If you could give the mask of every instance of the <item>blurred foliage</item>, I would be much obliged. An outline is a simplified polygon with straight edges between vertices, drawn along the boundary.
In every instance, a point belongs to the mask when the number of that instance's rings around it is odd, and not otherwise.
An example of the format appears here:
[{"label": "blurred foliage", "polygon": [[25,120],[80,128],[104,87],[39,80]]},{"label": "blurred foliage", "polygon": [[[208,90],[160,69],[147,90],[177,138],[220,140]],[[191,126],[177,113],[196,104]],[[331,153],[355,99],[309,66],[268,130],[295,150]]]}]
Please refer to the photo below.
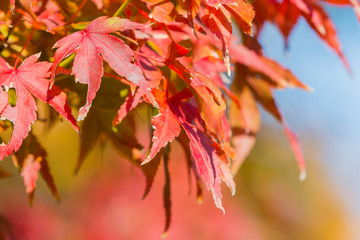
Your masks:
[{"label": "blurred foliage", "polygon": [[[237,195],[231,199],[229,192],[224,192],[225,197],[224,204],[227,211],[225,216],[211,204],[212,195],[205,193],[203,205],[196,205],[193,200],[196,196],[196,189],[191,189],[191,195],[187,197],[188,185],[183,183],[187,173],[184,167],[185,156],[178,143],[173,144],[173,152],[169,164],[173,193],[173,223],[166,239],[245,239],[301,240],[306,239],[351,239],[347,231],[346,216],[333,188],[318,164],[316,151],[310,153],[309,176],[305,182],[299,182],[295,162],[291,161],[292,153],[288,149],[286,140],[277,127],[268,125],[262,129],[254,149],[236,177]],[[87,162],[75,180],[67,166],[74,166],[78,148],[78,141],[68,141],[74,133],[68,123],[57,125],[42,141],[52,154],[47,157],[52,169],[56,169],[54,176],[63,200],[58,206],[49,195],[44,182],[40,180],[33,209],[29,209],[23,190],[23,183],[16,178],[0,180],[0,195],[9,197],[0,199],[0,215],[3,215],[17,239],[159,239],[159,232],[163,230],[164,213],[161,202],[161,192],[164,185],[165,177],[162,163],[155,179],[152,190],[146,200],[141,200],[145,183],[144,178],[137,168],[120,159],[115,150],[109,145],[94,147]],[[137,133],[141,143],[145,145],[150,142],[150,133],[145,123]],[[133,113],[144,118],[147,114],[147,109],[141,108]],[[5,164],[5,170],[11,173],[15,170],[10,164]],[[9,196],[9,184],[12,185],[12,192]],[[309,141],[312,146],[318,143]],[[46,223],[47,227],[39,227]]]},{"label": "blurred foliage", "polygon": [[[346,218],[343,204],[340,200],[337,195],[336,189],[332,188],[331,183],[318,160],[318,156],[319,152],[314,151],[309,153],[307,157],[309,163],[308,168],[309,175],[305,182],[301,182],[297,179],[296,174],[295,164],[289,160],[291,153],[288,149],[274,146],[286,146],[286,142],[271,125],[268,125],[259,137],[260,141],[256,144],[255,148],[244,163],[236,179],[238,190],[242,198],[249,209],[256,214],[258,220],[265,231],[268,239],[280,240],[285,239],[299,240],[306,239],[335,239],[351,239],[347,233]],[[314,140],[307,139],[306,144],[315,146],[319,144]]]}]

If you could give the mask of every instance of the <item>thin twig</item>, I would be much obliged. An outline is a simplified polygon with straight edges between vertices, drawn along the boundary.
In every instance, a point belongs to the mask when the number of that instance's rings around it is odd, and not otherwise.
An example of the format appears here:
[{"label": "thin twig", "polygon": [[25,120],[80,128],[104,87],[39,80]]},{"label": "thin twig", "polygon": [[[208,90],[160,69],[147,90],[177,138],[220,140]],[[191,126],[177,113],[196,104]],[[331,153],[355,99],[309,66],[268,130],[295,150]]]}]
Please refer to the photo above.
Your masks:
[{"label": "thin twig", "polygon": [[131,85],[131,82],[127,80],[124,78],[122,78],[110,73],[104,72],[104,76],[107,77],[113,78],[120,81],[121,82],[127,85]]},{"label": "thin twig", "polygon": [[131,1],[132,0],[126,0],[119,8],[115,13],[113,16],[114,17],[119,17],[127,7]]},{"label": "thin twig", "polygon": [[35,29],[33,27],[31,31],[31,32],[27,39],[27,40],[20,51],[17,55],[16,59],[15,57],[14,68],[16,68],[18,63],[19,62],[21,53],[24,51],[32,38],[33,34],[35,33]]},{"label": "thin twig", "polygon": [[133,53],[139,56],[145,57],[145,58],[156,61],[157,62],[164,63],[166,62],[162,59],[156,58],[142,53],[135,51],[133,51]]},{"label": "thin twig", "polygon": [[83,0],[83,1],[76,11],[73,15],[68,24],[71,24],[75,19],[77,15],[83,7],[87,1],[88,0]]}]

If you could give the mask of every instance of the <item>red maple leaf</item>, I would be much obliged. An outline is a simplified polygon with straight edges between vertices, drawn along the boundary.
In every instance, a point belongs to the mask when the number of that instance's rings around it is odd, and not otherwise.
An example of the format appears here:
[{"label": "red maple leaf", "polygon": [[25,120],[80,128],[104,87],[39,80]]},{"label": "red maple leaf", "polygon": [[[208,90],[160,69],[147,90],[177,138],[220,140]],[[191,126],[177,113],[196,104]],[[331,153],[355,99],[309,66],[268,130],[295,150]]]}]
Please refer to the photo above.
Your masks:
[{"label": "red maple leaf", "polygon": [[55,28],[63,26],[65,24],[63,15],[62,14],[60,10],[60,9],[56,3],[52,1],[48,1],[45,6],[43,11],[38,11],[38,9],[36,9],[36,14],[38,18],[38,21],[40,21],[46,24],[47,28],[47,30],[51,30]]},{"label": "red maple leaf", "polygon": [[133,95],[130,91],[128,95],[128,96],[125,100],[125,101],[120,107],[113,121],[113,125],[115,126],[121,123],[122,120],[126,117],[128,113],[136,107],[141,101],[141,97],[143,96],[143,92],[139,91],[139,89],[137,89]]},{"label": "red maple leaf", "polygon": [[111,35],[108,33],[130,29],[143,28],[144,24],[134,23],[128,20],[115,17],[110,19],[104,16],[92,21],[84,30],[76,32],[65,37],[58,41],[53,47],[57,48],[54,58],[53,78],[55,74],[56,68],[62,60],[73,53],[76,53],[73,65],[72,71],[77,81],[84,84],[88,84],[88,92],[85,106],[80,108],[78,120],[84,119],[99,88],[103,74],[103,67],[102,58],[120,75],[140,87],[143,91],[147,91],[147,96],[151,102],[155,102],[151,96],[149,85],[143,75],[142,71],[137,65],[132,63],[133,59],[133,51],[122,40]]},{"label": "red maple leaf", "polygon": [[351,4],[353,7],[357,17],[360,22],[360,4],[358,0],[327,0],[326,2],[333,4],[342,5],[347,5]]},{"label": "red maple leaf", "polygon": [[102,9],[104,5],[104,4],[103,0],[92,0],[92,1],[96,6],[98,9]]},{"label": "red maple leaf", "polygon": [[[267,76],[276,84],[278,88],[292,87],[296,87],[301,88],[307,90],[311,89],[302,83],[295,77],[291,73],[287,74],[284,72],[288,71],[280,65],[270,60],[243,46],[244,45],[237,44],[233,42],[230,47],[230,53],[233,57],[233,60]],[[282,76],[285,74],[286,76]]]},{"label": "red maple leaf", "polygon": [[222,44],[222,48],[224,59],[224,61],[227,67],[228,75],[230,75],[231,74],[229,57],[229,47],[231,42],[232,32],[231,19],[231,15],[224,11],[220,8],[211,7],[207,7],[206,10],[206,14],[201,18],[204,23],[215,36],[220,39],[220,40]]},{"label": "red maple leaf", "polygon": [[38,178],[38,171],[40,170],[41,166],[40,162],[42,158],[39,158],[35,159],[34,155],[30,154],[25,158],[24,163],[24,165],[21,171],[20,175],[23,177],[24,183],[26,187],[26,192],[29,193],[33,192],[36,186],[36,181]]},{"label": "red maple leaf", "polygon": [[6,88],[15,88],[17,97],[16,106],[13,107],[8,103],[1,114],[1,119],[7,119],[13,122],[14,126],[12,136],[8,144],[0,146],[0,160],[9,155],[14,151],[17,151],[30,130],[32,123],[36,120],[37,116],[36,114],[37,108],[35,100],[32,95],[49,104],[60,114],[65,118],[73,125],[74,129],[78,131],[78,127],[74,118],[71,114],[71,109],[66,105],[67,98],[66,94],[60,91],[58,87],[54,86],[50,91],[49,89],[50,81],[47,79],[50,75],[49,70],[52,64],[48,62],[37,62],[40,54],[29,56],[18,68],[9,66],[5,60],[0,57],[0,85]]},{"label": "red maple leaf", "polygon": [[206,75],[193,71],[177,68],[182,66],[180,65],[177,66],[173,65],[168,66],[177,73],[188,85],[199,107],[199,112],[201,117],[204,121],[207,129],[211,135],[215,136],[222,141],[224,138],[224,134],[221,123],[222,116],[224,115],[226,109],[226,105],[224,99],[223,99],[221,90],[217,88],[213,82]]},{"label": "red maple leaf", "polygon": [[64,18],[60,10],[60,9],[56,3],[52,1],[47,1],[46,5],[42,7],[36,6],[33,7],[33,11],[27,12],[20,9],[17,10],[17,12],[22,14],[23,15],[23,19],[31,24],[33,28],[39,30],[43,30],[51,33],[54,34],[54,33],[53,29],[62,27],[65,23]]},{"label": "red maple leaf", "polygon": [[[15,0],[10,0],[10,5],[12,13],[14,14],[15,13],[14,9],[15,11]],[[24,2],[27,4],[31,7],[32,7],[32,1],[34,0],[25,0]]]},{"label": "red maple leaf", "polygon": [[160,113],[152,118],[152,122],[154,130],[152,141],[153,143],[149,154],[142,164],[146,163],[153,159],[158,152],[170,142],[172,142],[180,133],[181,129],[178,121],[176,117],[168,104],[166,94],[159,90],[154,94],[159,103],[160,109]]},{"label": "red maple leaf", "polygon": [[12,12],[14,13],[15,5],[15,0],[10,0],[10,4]]},{"label": "red maple leaf", "polygon": [[231,42],[232,34],[231,15],[232,15],[241,29],[247,34],[252,35],[252,21],[255,15],[253,8],[250,4],[242,0],[238,1],[228,0],[206,0],[207,7],[205,12],[201,19],[208,29],[221,41],[224,60],[225,64],[227,68],[228,75],[231,75],[229,53],[229,49]]},{"label": "red maple leaf", "polygon": [[305,161],[302,152],[300,143],[297,136],[287,125],[285,120],[281,114],[277,107],[276,102],[272,93],[272,88],[270,84],[266,82],[252,77],[247,77],[247,81],[254,94],[255,98],[257,98],[260,104],[271,114],[281,123],[284,129],[286,135],[293,151],[297,160],[300,171],[300,175],[299,179],[303,181],[306,177],[306,170]]},{"label": "red maple leaf", "polygon": [[235,192],[235,184],[226,161],[226,156],[220,152],[222,152],[221,148],[214,142],[203,132],[187,121],[186,112],[187,105],[181,105],[172,103],[170,106],[186,134],[190,142],[190,147],[192,158],[197,173],[203,180],[208,190],[211,190],[214,199],[215,205],[225,213],[225,211],[222,205],[221,182],[224,181],[231,191],[234,196]]}]

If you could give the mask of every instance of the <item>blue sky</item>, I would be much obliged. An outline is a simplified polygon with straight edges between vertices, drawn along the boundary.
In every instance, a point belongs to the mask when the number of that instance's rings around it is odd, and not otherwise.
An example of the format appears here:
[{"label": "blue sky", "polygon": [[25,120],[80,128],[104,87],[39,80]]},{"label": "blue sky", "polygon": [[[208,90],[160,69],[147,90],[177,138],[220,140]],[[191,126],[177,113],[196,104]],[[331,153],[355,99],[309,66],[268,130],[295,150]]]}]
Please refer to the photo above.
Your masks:
[{"label": "blue sky", "polygon": [[[266,55],[276,60],[289,69],[302,81],[314,89],[313,93],[297,90],[288,90],[276,92],[278,104],[288,123],[298,134],[303,143],[305,155],[311,152],[311,147],[306,145],[306,139],[313,136],[320,140],[319,149],[322,163],[337,190],[347,204],[351,215],[350,222],[360,221],[360,150],[360,102],[360,24],[351,8],[329,8],[330,14],[337,28],[338,36],[342,44],[344,53],[349,62],[353,72],[352,75],[347,71],[340,59],[311,29],[302,19],[292,33],[289,43],[290,47],[288,51],[284,51],[284,43],[281,36],[276,28],[270,25],[265,28],[260,40],[263,46]],[[265,117],[265,121],[271,121],[269,117]],[[356,236],[360,236],[360,232],[357,232]],[[357,231],[355,225],[353,231]]]}]

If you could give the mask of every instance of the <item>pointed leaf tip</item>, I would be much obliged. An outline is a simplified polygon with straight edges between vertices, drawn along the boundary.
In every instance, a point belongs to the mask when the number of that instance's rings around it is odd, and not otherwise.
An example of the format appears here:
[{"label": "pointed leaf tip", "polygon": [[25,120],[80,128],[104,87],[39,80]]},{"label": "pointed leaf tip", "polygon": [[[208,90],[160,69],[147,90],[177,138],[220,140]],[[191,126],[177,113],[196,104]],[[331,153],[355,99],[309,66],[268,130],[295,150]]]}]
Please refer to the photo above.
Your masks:
[{"label": "pointed leaf tip", "polygon": [[216,191],[215,193],[215,189],[211,189],[213,196],[216,207],[220,209],[223,213],[224,216],[225,214],[225,210],[222,205],[222,201],[221,198],[218,197]]},{"label": "pointed leaf tip", "polygon": [[306,170],[301,170],[299,177],[299,180],[303,182],[304,181],[306,180],[307,174]]},{"label": "pointed leaf tip", "polygon": [[163,232],[163,234],[161,236],[162,239],[165,239],[167,236],[168,232],[166,231],[167,232]]}]

